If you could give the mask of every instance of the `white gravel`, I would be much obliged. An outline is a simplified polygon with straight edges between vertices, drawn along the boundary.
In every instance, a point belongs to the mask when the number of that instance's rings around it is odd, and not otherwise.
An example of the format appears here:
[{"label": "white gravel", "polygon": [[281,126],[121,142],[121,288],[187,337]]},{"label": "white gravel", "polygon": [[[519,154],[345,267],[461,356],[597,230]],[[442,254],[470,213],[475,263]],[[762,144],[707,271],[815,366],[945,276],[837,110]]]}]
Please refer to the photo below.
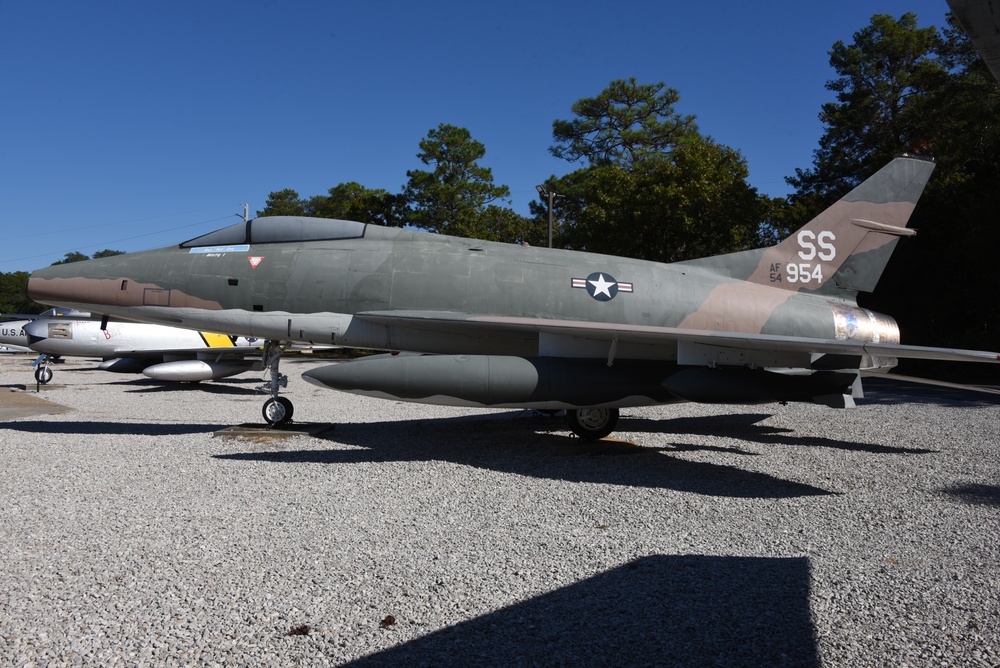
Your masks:
[{"label": "white gravel", "polygon": [[[850,412],[803,405],[743,407],[686,405],[624,411],[617,436],[640,447],[580,448],[560,422],[524,412],[431,407],[356,397],[308,386],[298,375],[319,361],[291,357],[283,361],[297,422],[337,424],[324,438],[246,439],[212,437],[217,428],[261,420],[253,374],[215,383],[172,385],[94,371],[87,360],[56,366],[54,383],[66,385],[40,395],[74,410],[0,423],[0,576],[0,664],[15,666],[257,665],[738,666],[1000,666],[1000,407],[995,400],[940,390],[908,396],[880,384],[861,408]],[[0,358],[0,393],[17,383],[34,386],[26,357]]]}]

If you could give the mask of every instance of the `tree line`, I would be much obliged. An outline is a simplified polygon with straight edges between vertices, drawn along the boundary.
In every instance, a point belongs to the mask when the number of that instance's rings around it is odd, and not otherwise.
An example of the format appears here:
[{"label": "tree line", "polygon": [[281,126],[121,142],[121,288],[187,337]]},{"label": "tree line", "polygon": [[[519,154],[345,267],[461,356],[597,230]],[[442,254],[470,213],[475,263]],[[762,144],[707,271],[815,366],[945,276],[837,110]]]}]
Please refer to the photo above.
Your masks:
[{"label": "tree line", "polygon": [[920,235],[901,242],[878,287],[862,304],[895,315],[909,342],[987,348],[997,348],[1000,308],[991,290],[1000,284],[1000,265],[992,257],[1000,236],[1000,89],[968,39],[950,18],[944,28],[920,27],[914,13],[898,17],[878,14],[847,43],[838,40],[830,50],[830,62],[837,76],[826,84],[835,97],[819,110],[824,129],[810,167],[797,169],[787,182],[795,191],[786,198],[771,198],[749,185],[747,162],[739,151],[701,134],[694,116],[677,113],[680,92],[661,83],[640,83],[633,78],[613,81],[594,97],[582,98],[571,106],[572,118],[554,121],[551,154],[576,166],[569,174],[545,178],[543,192],[525,217],[511,209],[509,187],[495,184],[491,170],[481,164],[487,150],[467,129],[442,123],[420,141],[417,157],[423,167],[409,171],[399,192],[368,188],[357,182],[340,183],[323,194],[303,198],[292,188],[271,192],[258,215],[302,215],[344,219],[496,241],[547,245],[550,193],[555,247],[669,262],[769,245],[790,234],[901,152],[935,157],[938,165],[910,224]]},{"label": "tree line", "polygon": [[[747,184],[747,163],[737,151],[700,134],[693,116],[682,116],[674,110],[680,93],[662,83],[644,84],[632,79],[614,81],[596,97],[581,99],[573,105],[574,119],[554,121],[552,155],[583,166],[563,177],[549,176],[542,189],[553,194],[554,246],[667,262],[754,247],[772,236],[760,226],[775,203]],[[496,241],[546,245],[548,233],[548,195],[530,205],[531,216],[522,216],[509,207],[509,186],[495,184],[490,169],[481,165],[487,149],[464,128],[442,123],[421,140],[417,157],[426,168],[406,171],[407,180],[398,193],[368,188],[354,181],[331,187],[327,194],[303,198],[292,188],[271,192],[258,215],[299,215],[349,219],[367,223],[401,227],[407,225],[431,232]]]}]

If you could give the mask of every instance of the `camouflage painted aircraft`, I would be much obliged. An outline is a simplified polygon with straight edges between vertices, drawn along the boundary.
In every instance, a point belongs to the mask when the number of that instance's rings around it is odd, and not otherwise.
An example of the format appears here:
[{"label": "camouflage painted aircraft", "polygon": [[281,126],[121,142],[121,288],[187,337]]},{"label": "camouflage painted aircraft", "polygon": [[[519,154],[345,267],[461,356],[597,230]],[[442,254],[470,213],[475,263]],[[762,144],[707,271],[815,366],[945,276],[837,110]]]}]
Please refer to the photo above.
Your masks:
[{"label": "camouflage painted aircraft", "polygon": [[857,306],[857,293],[873,290],[899,238],[915,234],[905,226],[935,165],[931,161],[906,156],[897,158],[790,237],[773,247],[670,264],[577,252],[480,241],[344,221],[270,216],[242,222],[168,248],[50,267],[32,273],[27,292],[37,302],[65,304],[126,319],[178,325],[266,339],[265,362],[270,371],[270,397],[262,410],[266,421],[277,426],[291,418],[292,404],[278,392],[287,379],[278,372],[281,342],[307,342],[393,352],[311,369],[303,377],[317,385],[365,395],[448,405],[565,409],[571,429],[583,438],[603,438],[615,428],[620,408],[686,401],[717,403],[813,402],[848,408],[862,395],[861,370],[888,370],[901,357],[998,363],[997,353],[903,346],[894,319]]}]

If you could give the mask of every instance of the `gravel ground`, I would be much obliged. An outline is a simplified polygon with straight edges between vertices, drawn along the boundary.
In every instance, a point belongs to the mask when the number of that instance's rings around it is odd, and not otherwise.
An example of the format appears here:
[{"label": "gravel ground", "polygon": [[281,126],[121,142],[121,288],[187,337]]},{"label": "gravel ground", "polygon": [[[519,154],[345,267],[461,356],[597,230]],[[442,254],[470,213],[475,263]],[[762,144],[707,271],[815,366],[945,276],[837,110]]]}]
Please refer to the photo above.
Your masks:
[{"label": "gravel ground", "polygon": [[[840,411],[805,405],[741,407],[687,405],[625,410],[617,436],[635,444],[580,446],[559,421],[522,412],[431,407],[350,396],[309,386],[298,375],[319,361],[291,357],[283,362],[298,423],[336,424],[324,437],[236,438],[213,436],[222,427],[261,420],[256,375],[197,385],[172,385],[97,372],[87,360],[60,365],[43,397],[73,410],[0,422],[0,551],[0,665],[406,665],[601,666],[605,665],[806,666],[1000,666],[1000,483],[1000,407],[995,399],[936,389],[909,396],[880,383],[857,411]],[[0,394],[17,384],[34,385],[26,357],[0,358]]]}]

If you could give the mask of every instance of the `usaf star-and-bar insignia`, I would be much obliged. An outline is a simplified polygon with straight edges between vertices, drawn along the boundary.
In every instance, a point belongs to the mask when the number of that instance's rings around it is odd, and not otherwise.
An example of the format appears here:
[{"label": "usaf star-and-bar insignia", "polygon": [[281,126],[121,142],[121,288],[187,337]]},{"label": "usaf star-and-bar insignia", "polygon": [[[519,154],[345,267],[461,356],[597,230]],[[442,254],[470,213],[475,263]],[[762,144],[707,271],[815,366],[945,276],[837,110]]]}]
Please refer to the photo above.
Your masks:
[{"label": "usaf star-and-bar insignia", "polygon": [[572,278],[572,287],[586,289],[589,295],[593,298],[599,301],[609,301],[615,297],[619,292],[628,293],[633,293],[633,284],[629,282],[620,282],[615,280],[611,275],[600,272],[591,273],[587,278]]}]

